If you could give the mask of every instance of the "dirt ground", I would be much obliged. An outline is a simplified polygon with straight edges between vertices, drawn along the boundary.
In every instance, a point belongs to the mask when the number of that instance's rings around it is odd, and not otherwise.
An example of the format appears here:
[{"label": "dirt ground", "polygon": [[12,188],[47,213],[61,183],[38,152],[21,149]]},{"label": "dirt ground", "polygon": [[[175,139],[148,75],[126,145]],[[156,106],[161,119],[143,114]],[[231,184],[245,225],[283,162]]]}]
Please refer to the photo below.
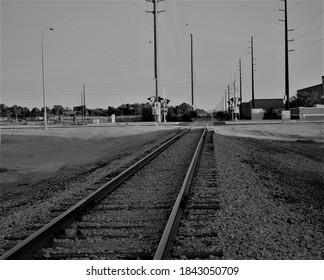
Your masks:
[{"label": "dirt ground", "polygon": [[[323,207],[323,123],[279,123],[268,124],[209,126],[209,130],[214,130],[215,164],[217,168],[217,183],[221,192],[223,211],[218,218],[222,229],[218,231],[223,238],[225,248],[230,248],[230,259],[242,258],[279,259],[323,259],[323,220],[321,215]],[[52,210],[57,209],[57,203],[66,203],[73,197],[85,197],[90,191],[87,187],[108,178],[112,178],[133,162],[176,133],[180,127],[174,126],[124,126],[82,127],[39,129],[26,128],[1,129],[0,202],[0,254],[5,252],[30,233],[30,225],[43,225],[52,218]],[[251,138],[277,139],[282,141],[266,141]]]},{"label": "dirt ground", "polygon": [[156,126],[123,126],[109,127],[84,127],[62,128],[51,128],[46,130],[37,128],[9,129],[1,129],[1,162],[0,166],[1,170],[0,174],[1,178],[0,193],[6,188],[30,184],[50,176],[58,172],[62,169],[67,168],[72,166],[85,165],[105,157],[113,157],[126,150],[130,150],[155,140],[166,135],[175,133],[178,129],[174,127]]},{"label": "dirt ground", "polygon": [[[0,190],[0,195],[5,188],[30,184],[50,176],[65,168],[73,166],[84,165],[97,160],[108,155],[114,157],[127,149],[129,150],[133,149],[160,137],[175,133],[180,128],[176,126],[119,126],[52,128],[46,130],[39,128],[17,128],[13,129],[1,128],[1,152],[0,175],[1,179]],[[290,140],[307,140],[324,141],[324,123],[280,123],[276,124],[230,125],[210,127],[210,129],[214,129],[216,133],[223,135],[271,139]]]}]

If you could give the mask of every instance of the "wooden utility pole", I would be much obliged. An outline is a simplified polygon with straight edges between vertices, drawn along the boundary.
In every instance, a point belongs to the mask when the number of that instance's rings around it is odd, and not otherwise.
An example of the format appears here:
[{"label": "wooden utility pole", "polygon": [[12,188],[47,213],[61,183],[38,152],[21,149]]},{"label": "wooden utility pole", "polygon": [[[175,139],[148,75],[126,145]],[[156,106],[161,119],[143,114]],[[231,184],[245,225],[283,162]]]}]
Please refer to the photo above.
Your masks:
[{"label": "wooden utility pole", "polygon": [[84,116],[85,124],[87,124],[86,114],[86,110],[85,95],[85,84],[83,84],[83,100],[84,112]]},{"label": "wooden utility pole", "polygon": [[236,88],[236,81],[234,77],[233,88],[233,118],[236,122],[237,120],[237,111],[236,113],[237,107],[237,103]]},{"label": "wooden utility pole", "polygon": [[230,86],[228,83],[228,92],[227,90],[228,94],[228,116],[230,119],[230,101],[231,103],[230,98]]},{"label": "wooden utility pole", "polygon": [[191,95],[192,103],[192,107],[194,107],[194,82],[193,65],[193,36],[194,35],[190,34],[191,40]]},{"label": "wooden utility pole", "polygon": [[288,37],[288,33],[289,31],[293,31],[293,29],[289,30],[288,29],[287,4],[287,0],[281,0],[284,1],[284,6],[285,6],[284,10],[280,9],[281,12],[282,10],[285,14],[285,19],[283,20],[280,19],[280,21],[284,21],[285,25],[285,109],[288,110],[289,110],[289,55],[289,51],[294,51],[288,49],[288,45],[289,41],[295,41],[293,40],[289,40]]},{"label": "wooden utility pole", "polygon": [[241,61],[241,57],[239,60],[239,67],[240,83],[240,114],[239,112],[240,116],[240,120],[242,117],[242,102],[243,104],[242,95],[242,74]]},{"label": "wooden utility pole", "polygon": [[226,112],[226,108],[227,104],[226,106],[227,102],[227,92],[225,89],[225,99],[224,108],[224,112]]},{"label": "wooden utility pole", "polygon": [[81,111],[82,115],[81,113],[82,121],[82,125],[84,121],[84,113],[83,98],[83,90],[81,90]]},{"label": "wooden utility pole", "polygon": [[286,110],[289,110],[289,69],[288,50],[288,30],[287,11],[287,0],[284,0],[285,4],[285,86],[286,98],[286,102],[285,106]]},{"label": "wooden utility pole", "polygon": [[157,4],[157,0],[153,0],[153,5],[154,23],[154,54],[155,60],[154,67],[155,79],[156,97],[156,103],[158,100],[158,92],[159,88],[158,83],[158,47],[157,28],[157,10],[156,8]]},{"label": "wooden utility pole", "polygon": [[[152,2],[153,4],[153,11],[148,11],[146,12],[153,13],[154,19],[154,70],[155,90],[155,103],[158,102],[159,96],[159,88],[158,69],[158,48],[157,19],[157,14],[164,11],[157,11],[157,3],[162,1],[164,0],[145,0],[148,2]],[[155,121],[160,122],[161,120],[161,112],[157,112],[157,114],[155,116]]]},{"label": "wooden utility pole", "polygon": [[251,38],[251,63],[252,79],[252,108],[255,108],[254,95],[254,61],[253,44],[253,35]]}]

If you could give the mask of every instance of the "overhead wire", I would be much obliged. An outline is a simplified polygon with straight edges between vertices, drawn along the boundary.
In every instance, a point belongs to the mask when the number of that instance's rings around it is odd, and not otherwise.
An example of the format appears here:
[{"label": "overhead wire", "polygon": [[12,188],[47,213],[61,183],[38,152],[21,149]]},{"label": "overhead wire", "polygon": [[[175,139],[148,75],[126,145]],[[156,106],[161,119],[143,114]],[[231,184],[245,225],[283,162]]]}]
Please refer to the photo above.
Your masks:
[{"label": "overhead wire", "polygon": [[281,46],[283,45],[283,42],[279,42],[279,44],[268,52],[260,56],[257,56],[256,59],[259,59],[267,56],[272,53],[276,50]]},{"label": "overhead wire", "polygon": [[[273,21],[273,17],[270,21],[271,16],[272,18],[273,16],[274,15],[272,15],[275,10],[278,14],[278,12],[277,8],[279,3],[280,3],[280,0],[278,0],[275,4],[275,6],[274,6],[266,20],[259,30],[254,34],[254,37],[258,37],[256,36],[262,37],[263,33],[265,32],[268,27],[265,26],[270,25],[271,25]],[[263,31],[260,36],[259,34],[261,31],[262,29]],[[274,16],[275,17],[276,17],[276,13]],[[270,24],[267,23],[270,22]]]},{"label": "overhead wire", "polygon": [[304,37],[310,34],[323,27],[323,24],[319,25],[321,26],[318,26],[310,31],[296,37],[295,38],[295,39],[299,39]]},{"label": "overhead wire", "polygon": [[[168,1],[164,1],[166,10],[166,16],[168,25],[170,30],[174,45],[177,51],[177,53],[179,56],[179,61],[182,63],[187,63],[187,61],[183,54],[187,52],[183,51],[183,49],[184,44],[182,44],[179,40],[179,38],[177,30],[174,19],[172,15],[172,11],[168,3]],[[181,24],[180,22],[180,26],[181,28]]]},{"label": "overhead wire", "polygon": [[302,26],[303,26],[319,16],[321,14],[324,12],[324,10],[321,10],[320,12],[316,14],[312,17],[304,22],[294,27],[294,31],[295,30],[301,27]]},{"label": "overhead wire", "polygon": [[311,46],[320,42],[323,42],[324,38],[323,36],[321,39],[320,37],[320,39],[313,42],[300,47],[295,48],[295,50],[298,50],[303,49],[307,47]]},{"label": "overhead wire", "polygon": [[277,57],[284,52],[284,49],[283,49],[275,55],[268,59],[264,61],[258,62],[258,65],[261,65],[267,63],[271,61],[275,58]]},{"label": "overhead wire", "polygon": [[263,68],[257,69],[260,71],[266,70],[270,69],[274,67],[284,60],[284,58],[282,58],[275,63],[269,66]]},{"label": "overhead wire", "polygon": [[299,1],[295,3],[296,4],[292,6],[287,12],[288,13],[290,13],[296,6],[300,4],[302,0],[299,0]]}]

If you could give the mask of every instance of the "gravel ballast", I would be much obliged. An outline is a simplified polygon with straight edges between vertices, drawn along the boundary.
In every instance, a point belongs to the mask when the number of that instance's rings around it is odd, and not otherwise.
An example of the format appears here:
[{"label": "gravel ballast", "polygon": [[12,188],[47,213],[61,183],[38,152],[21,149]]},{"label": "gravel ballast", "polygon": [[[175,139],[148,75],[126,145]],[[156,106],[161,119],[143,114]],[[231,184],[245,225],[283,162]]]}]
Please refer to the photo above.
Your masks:
[{"label": "gravel ballast", "polygon": [[223,136],[215,134],[214,138],[216,170],[217,174],[216,184],[218,185],[220,206],[215,223],[218,233],[218,242],[224,253],[223,259],[324,259],[323,213],[324,183],[323,160],[323,144],[317,143],[287,142]]}]

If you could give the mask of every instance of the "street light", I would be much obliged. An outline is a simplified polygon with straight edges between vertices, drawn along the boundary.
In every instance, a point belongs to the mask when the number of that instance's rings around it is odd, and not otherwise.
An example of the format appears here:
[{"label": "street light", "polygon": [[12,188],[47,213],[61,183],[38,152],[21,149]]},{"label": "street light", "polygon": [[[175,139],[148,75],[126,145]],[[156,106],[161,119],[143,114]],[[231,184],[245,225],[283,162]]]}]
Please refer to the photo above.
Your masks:
[{"label": "street light", "polygon": [[44,69],[44,49],[43,44],[44,34],[47,29],[48,29],[52,31],[55,29],[48,27],[46,27],[43,32],[42,35],[41,47],[42,53],[42,69],[43,87],[43,93],[44,111],[44,124],[46,130],[47,128],[47,120],[46,103],[45,86]]}]

